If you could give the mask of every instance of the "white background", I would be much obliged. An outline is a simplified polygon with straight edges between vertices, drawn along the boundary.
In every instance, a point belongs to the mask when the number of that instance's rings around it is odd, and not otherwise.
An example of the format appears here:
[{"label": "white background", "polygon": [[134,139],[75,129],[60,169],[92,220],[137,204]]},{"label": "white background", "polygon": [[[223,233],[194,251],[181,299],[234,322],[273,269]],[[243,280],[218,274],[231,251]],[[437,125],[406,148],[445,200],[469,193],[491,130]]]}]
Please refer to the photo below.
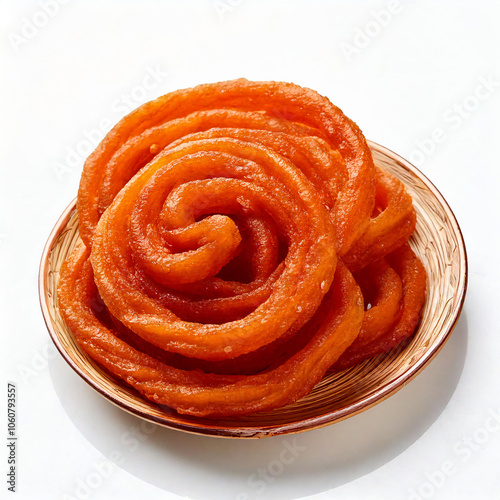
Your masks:
[{"label": "white background", "polygon": [[[443,499],[500,499],[500,439],[499,224],[500,59],[499,2],[481,1],[300,1],[270,0],[124,1],[0,0],[0,162],[1,346],[0,437],[6,435],[6,381],[18,384],[18,474],[16,499],[201,499],[289,498],[394,500]],[[37,279],[39,260],[46,239],[57,218],[76,193],[83,159],[105,130],[134,106],[175,89],[242,76],[250,79],[291,81],[321,91],[356,121],[367,136],[414,162],[439,188],[455,212],[465,236],[470,262],[469,289],[461,320],[443,351],[419,377],[384,403],[348,421],[304,434],[253,441],[217,440],[149,426],[109,404],[76,376],[52,347],[38,306]],[[0,447],[1,497],[10,498],[5,479],[7,452],[4,442]],[[284,450],[294,448],[293,461]]]}]

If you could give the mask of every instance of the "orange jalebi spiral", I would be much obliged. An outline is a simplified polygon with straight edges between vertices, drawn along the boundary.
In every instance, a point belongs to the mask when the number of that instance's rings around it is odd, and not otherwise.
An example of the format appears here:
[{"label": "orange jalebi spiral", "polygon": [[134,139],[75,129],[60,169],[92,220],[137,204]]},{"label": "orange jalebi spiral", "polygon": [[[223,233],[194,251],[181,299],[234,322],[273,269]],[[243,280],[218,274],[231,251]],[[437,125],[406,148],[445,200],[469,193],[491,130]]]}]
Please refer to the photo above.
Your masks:
[{"label": "orange jalebi spiral", "polygon": [[[339,368],[391,348],[415,330],[425,293],[425,274],[406,243],[416,224],[410,196],[398,180],[374,166],[370,150],[359,128],[324,97],[311,90],[285,83],[236,80],[173,92],[144,105],[119,122],[85,163],[78,197],[79,229],[83,242],[63,265],[58,291],[62,316],[84,350],[96,361],[151,400],[191,415],[215,417],[245,415],[286,405],[307,394],[331,366]],[[373,307],[365,312],[369,300]]]}]

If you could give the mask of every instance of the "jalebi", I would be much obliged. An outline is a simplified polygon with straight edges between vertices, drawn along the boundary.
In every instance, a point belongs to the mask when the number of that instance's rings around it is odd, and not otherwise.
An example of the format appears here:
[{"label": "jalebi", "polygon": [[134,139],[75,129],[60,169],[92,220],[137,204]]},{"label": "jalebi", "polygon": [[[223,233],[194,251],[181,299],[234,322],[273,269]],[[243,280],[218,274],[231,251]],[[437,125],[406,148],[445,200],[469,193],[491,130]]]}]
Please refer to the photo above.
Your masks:
[{"label": "jalebi", "polygon": [[236,80],[176,91],[144,105],[119,121],[85,163],[78,195],[79,228],[82,241],[62,267],[58,295],[62,316],[81,346],[91,358],[154,402],[168,406],[182,413],[213,418],[244,415],[284,406],[307,394],[332,366],[339,370],[394,347],[415,332],[425,295],[425,271],[407,243],[415,227],[415,210],[402,182],[374,165],[371,152],[359,128],[326,98],[313,91],[289,83]]}]

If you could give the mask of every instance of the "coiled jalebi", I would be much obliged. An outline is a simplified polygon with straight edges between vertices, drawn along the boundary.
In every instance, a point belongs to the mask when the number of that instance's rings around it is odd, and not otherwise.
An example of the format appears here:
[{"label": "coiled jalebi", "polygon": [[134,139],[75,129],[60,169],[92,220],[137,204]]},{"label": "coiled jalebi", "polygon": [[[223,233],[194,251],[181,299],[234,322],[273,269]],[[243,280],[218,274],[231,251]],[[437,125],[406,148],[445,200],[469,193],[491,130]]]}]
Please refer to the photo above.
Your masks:
[{"label": "coiled jalebi", "polygon": [[283,406],[308,393],[331,366],[341,368],[391,348],[414,331],[425,295],[425,271],[406,243],[415,227],[415,214],[409,196],[400,181],[374,166],[370,151],[359,128],[323,96],[292,84],[238,80],[173,92],[139,108],[117,124],[85,163],[78,198],[81,244],[63,266],[58,292],[62,316],[85,351],[95,360],[150,399],[187,414],[214,417],[244,415]]}]

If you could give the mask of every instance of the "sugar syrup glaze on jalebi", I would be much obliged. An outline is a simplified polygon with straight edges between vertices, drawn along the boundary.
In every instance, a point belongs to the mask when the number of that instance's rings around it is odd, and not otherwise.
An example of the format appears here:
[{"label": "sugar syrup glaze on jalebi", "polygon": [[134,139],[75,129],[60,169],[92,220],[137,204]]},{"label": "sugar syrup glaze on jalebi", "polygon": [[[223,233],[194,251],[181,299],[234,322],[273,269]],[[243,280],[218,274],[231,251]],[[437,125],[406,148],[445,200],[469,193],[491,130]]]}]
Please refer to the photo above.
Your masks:
[{"label": "sugar syrup glaze on jalebi", "polygon": [[375,166],[361,130],[326,98],[309,89],[286,83],[249,81],[241,79],[172,92],[135,110],[116,125],[85,163],[78,196],[79,229],[82,241],[62,267],[58,295],[62,316],[86,354],[153,402],[169,406],[181,413],[212,418],[247,415],[284,406],[307,394],[332,366],[338,371],[392,348],[415,332],[425,296],[426,271],[407,243],[415,227],[415,214],[410,197],[399,180]]}]

